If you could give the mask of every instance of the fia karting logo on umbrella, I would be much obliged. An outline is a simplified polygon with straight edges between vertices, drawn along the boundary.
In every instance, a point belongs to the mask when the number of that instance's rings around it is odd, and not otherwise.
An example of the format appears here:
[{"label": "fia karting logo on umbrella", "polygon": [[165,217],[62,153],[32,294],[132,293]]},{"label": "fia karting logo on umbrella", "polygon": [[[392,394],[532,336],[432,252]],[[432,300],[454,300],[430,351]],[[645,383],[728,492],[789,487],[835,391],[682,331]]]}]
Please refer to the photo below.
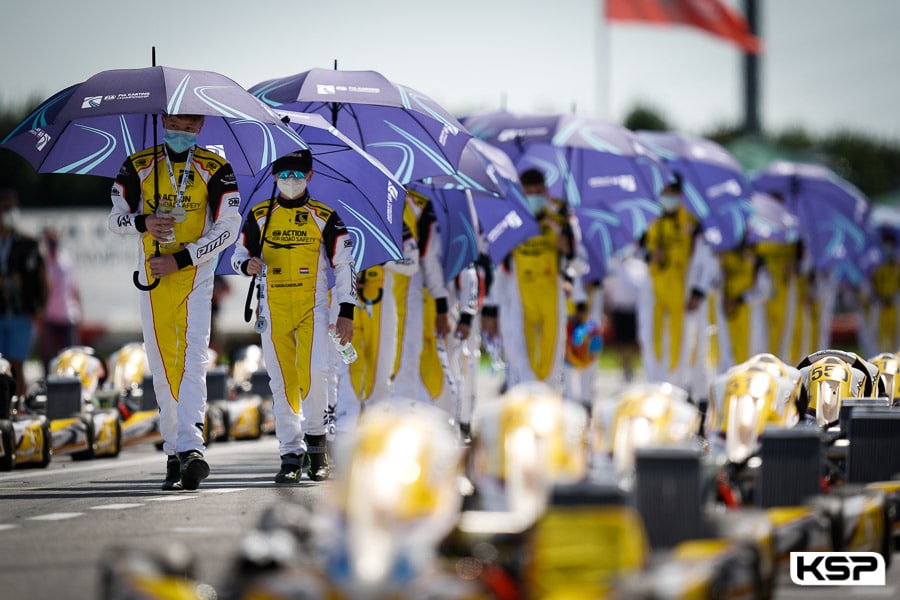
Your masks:
[{"label": "fia karting logo on umbrella", "polygon": [[94,96],[90,97],[84,97],[81,107],[82,109],[91,108],[96,108],[101,104],[102,100],[102,96]]}]

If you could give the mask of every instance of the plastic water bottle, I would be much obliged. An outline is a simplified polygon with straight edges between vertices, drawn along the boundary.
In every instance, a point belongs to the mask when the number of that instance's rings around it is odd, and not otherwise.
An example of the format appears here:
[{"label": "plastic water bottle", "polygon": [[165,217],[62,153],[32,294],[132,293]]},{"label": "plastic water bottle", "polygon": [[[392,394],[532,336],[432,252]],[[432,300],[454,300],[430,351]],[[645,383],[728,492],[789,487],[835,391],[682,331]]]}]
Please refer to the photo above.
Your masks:
[{"label": "plastic water bottle", "polygon": [[351,364],[357,359],[358,355],[352,343],[341,344],[340,337],[336,332],[336,328],[334,324],[329,324],[328,331],[338,353],[345,364]]}]

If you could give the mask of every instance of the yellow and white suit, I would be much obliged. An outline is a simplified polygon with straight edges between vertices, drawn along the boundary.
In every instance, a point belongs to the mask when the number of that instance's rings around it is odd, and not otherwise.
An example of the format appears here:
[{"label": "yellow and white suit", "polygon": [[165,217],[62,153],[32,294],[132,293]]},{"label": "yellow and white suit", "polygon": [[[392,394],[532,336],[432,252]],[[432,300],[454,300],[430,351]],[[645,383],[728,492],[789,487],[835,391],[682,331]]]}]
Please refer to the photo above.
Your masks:
[{"label": "yellow and white suit", "polygon": [[444,373],[437,356],[437,341],[434,324],[437,313],[446,314],[449,309],[448,300],[449,292],[446,287],[440,261],[440,235],[432,231],[434,223],[433,210],[427,197],[412,191],[408,190],[404,212],[404,222],[415,234],[419,250],[419,269],[410,276],[396,275],[394,285],[398,319],[398,346],[393,378],[394,396],[432,403],[439,397],[444,389]]},{"label": "yellow and white suit", "polygon": [[397,347],[397,310],[394,288],[395,278],[399,275],[407,278],[413,275],[419,268],[418,246],[409,229],[404,226],[403,259],[387,262],[359,272],[357,279],[357,301],[355,310],[353,343],[358,353],[358,359],[349,365],[337,360],[337,383],[335,417],[335,428],[338,433],[347,433],[355,427],[363,404],[367,406],[392,397],[394,392],[391,378],[394,370]]},{"label": "yellow and white suit", "polygon": [[251,256],[261,256],[266,268],[259,311],[269,324],[261,336],[261,344],[273,394],[276,429],[280,455],[306,453],[307,447],[303,435],[318,436],[325,435],[329,377],[328,356],[332,343],[328,335],[329,313],[328,267],[333,269],[335,299],[340,306],[340,316],[352,319],[356,300],[356,276],[352,255],[352,241],[341,219],[334,210],[305,194],[298,199],[288,200],[282,197],[257,203],[249,212],[242,233],[242,243],[236,246],[232,261],[235,271],[246,274],[245,264]]},{"label": "yellow and white suit", "polygon": [[900,348],[900,319],[898,319],[898,305],[900,305],[900,263],[895,256],[890,256],[887,260],[876,268],[865,283],[866,297],[863,303],[859,335],[863,354],[870,357],[882,352],[894,352]]},{"label": "yellow and white suit", "polygon": [[742,363],[754,355],[765,351],[767,340],[766,332],[767,328],[765,304],[771,293],[771,279],[764,261],[752,248],[741,247],[721,254],[720,258],[723,280],[723,301],[726,307],[726,319],[731,347],[732,360],[736,363]]},{"label": "yellow and white suit", "polygon": [[559,250],[559,241],[565,225],[565,217],[543,210],[536,215],[540,230],[538,234],[519,244],[496,268],[491,292],[483,310],[485,316],[497,314],[503,352],[507,366],[507,387],[511,388],[520,383],[534,381],[546,382],[556,389],[562,388],[566,332],[566,313],[564,259]]},{"label": "yellow and white suit", "polygon": [[650,225],[645,236],[645,245],[648,257],[651,294],[643,294],[638,306],[639,331],[645,335],[652,335],[651,339],[641,338],[642,360],[648,382],[672,382],[678,385],[684,385],[686,365],[683,360],[682,341],[685,336],[685,303],[690,292],[687,282],[697,222],[681,203],[673,212],[666,213]]},{"label": "yellow and white suit", "polygon": [[[194,450],[203,451],[203,426],[207,392],[206,383],[214,274],[219,253],[235,241],[240,227],[239,196],[235,177],[230,164],[214,153],[199,147],[178,154],[168,153],[163,145],[137,152],[126,159],[112,187],[112,208],[108,223],[110,230],[120,235],[142,235],[138,263],[142,281],[149,281],[148,258],[155,252],[154,241],[146,232],[146,217],[155,213],[154,184],[155,179],[163,207],[173,207],[185,169],[189,167],[181,205],[185,212],[184,220],[174,225],[175,243],[161,245],[160,253],[173,254],[180,269],[162,278],[154,289],[139,293],[144,341],[160,413],[161,434],[164,440],[163,449],[167,455]],[[167,160],[171,161],[174,182],[166,165]],[[185,163],[191,154],[190,166]]]}]

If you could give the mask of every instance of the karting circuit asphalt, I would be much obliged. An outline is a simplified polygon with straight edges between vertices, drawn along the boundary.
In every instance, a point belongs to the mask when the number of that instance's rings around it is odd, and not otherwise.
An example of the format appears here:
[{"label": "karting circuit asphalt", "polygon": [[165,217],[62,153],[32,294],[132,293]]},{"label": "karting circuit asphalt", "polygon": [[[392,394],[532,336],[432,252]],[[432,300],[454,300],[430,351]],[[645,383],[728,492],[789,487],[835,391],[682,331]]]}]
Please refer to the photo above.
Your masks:
[{"label": "karting circuit asphalt", "polygon": [[[197,492],[161,492],[159,487],[164,475],[165,457],[151,444],[126,447],[118,458],[76,462],[65,456],[54,459],[47,469],[22,469],[0,474],[0,598],[46,599],[99,599],[101,566],[111,548],[124,547],[158,550],[172,544],[183,544],[194,558],[196,578],[222,592],[232,571],[239,541],[256,526],[264,509],[277,503],[294,502],[309,504],[325,501],[333,482],[314,483],[305,478],[298,486],[276,486],[272,479],[279,466],[275,436],[264,436],[261,440],[220,442],[210,446],[207,453],[212,472]],[[799,587],[792,583],[784,568],[774,593],[777,599],[824,598],[896,598],[900,593],[900,559],[895,552],[886,587]],[[600,393],[615,393],[622,385],[618,371],[601,371]],[[480,383],[481,398],[497,394],[500,381],[485,370]]]}]

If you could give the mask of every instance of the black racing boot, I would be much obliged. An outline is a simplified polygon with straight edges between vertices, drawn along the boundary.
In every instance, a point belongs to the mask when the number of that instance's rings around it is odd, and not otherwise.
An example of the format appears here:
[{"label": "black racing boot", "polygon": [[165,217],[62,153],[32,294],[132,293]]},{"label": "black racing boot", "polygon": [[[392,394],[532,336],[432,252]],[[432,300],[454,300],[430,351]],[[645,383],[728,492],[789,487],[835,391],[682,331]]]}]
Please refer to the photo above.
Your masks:
[{"label": "black racing boot", "polygon": [[306,434],[305,438],[307,445],[307,474],[312,481],[322,481],[328,479],[330,475],[330,466],[325,435],[312,435]]},{"label": "black racing boot", "polygon": [[196,490],[202,480],[206,479],[210,471],[209,465],[205,460],[202,453],[196,450],[191,450],[177,454],[181,464],[181,484],[185,490]]},{"label": "black racing boot", "polygon": [[172,455],[167,457],[166,472],[166,476],[161,489],[165,491],[178,491],[182,490],[180,463],[178,456]]},{"label": "black racing boot", "polygon": [[302,476],[302,468],[304,460],[304,456],[300,454],[289,453],[281,456],[281,468],[274,478],[275,484],[295,484],[299,483]]}]

